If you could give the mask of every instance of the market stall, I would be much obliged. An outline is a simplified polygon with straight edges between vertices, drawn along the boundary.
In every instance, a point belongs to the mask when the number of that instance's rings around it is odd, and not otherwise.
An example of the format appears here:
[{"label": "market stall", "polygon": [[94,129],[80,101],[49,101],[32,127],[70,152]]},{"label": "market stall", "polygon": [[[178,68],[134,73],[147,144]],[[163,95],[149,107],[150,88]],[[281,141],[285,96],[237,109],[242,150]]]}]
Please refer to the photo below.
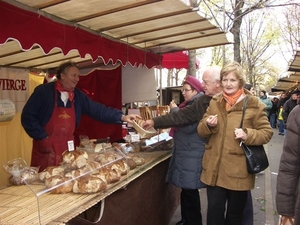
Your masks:
[{"label": "market stall", "polygon": [[170,219],[178,205],[179,199],[179,193],[178,189],[165,183],[164,179],[168,164],[168,160],[170,156],[170,151],[156,151],[152,152],[141,152],[136,155],[145,158],[145,164],[130,171],[127,175],[122,177],[120,181],[108,186],[107,189],[99,193],[81,194],[70,193],[62,194],[53,194],[45,188],[45,186],[38,183],[18,186],[13,186],[0,190],[0,196],[1,200],[0,207],[0,223],[4,225],[7,224],[95,224],[95,221],[87,216],[87,213],[83,213],[101,201],[105,199],[102,205],[102,215],[98,217],[96,224],[150,224],[168,224]]}]

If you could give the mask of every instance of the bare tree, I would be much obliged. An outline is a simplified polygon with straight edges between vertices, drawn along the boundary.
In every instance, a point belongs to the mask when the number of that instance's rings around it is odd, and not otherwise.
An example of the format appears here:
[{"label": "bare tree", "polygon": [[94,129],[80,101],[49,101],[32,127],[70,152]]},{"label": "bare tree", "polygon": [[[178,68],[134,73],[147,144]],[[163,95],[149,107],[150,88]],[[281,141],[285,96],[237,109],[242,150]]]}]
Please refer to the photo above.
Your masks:
[{"label": "bare tree", "polygon": [[243,34],[239,37],[241,37],[242,61],[243,68],[247,71],[246,75],[247,80],[254,86],[263,83],[268,73],[269,68],[265,65],[268,60],[273,56],[274,52],[267,51],[272,42],[274,36],[271,31],[270,34],[266,30],[271,28],[265,23],[265,17],[264,13],[254,13],[244,17],[244,25],[242,30]]},{"label": "bare tree", "polygon": [[[279,41],[279,46],[281,49],[282,56],[287,62],[290,60],[289,56],[293,54],[300,46],[300,5],[293,5],[286,7],[283,9],[284,15],[284,22],[285,26],[278,26],[278,29],[280,32],[281,39]],[[286,43],[286,45],[281,45],[282,42]]]},{"label": "bare tree", "polygon": [[196,50],[190,50],[188,51],[189,53],[189,68],[187,72],[187,74],[191,75],[195,77],[196,77]]},{"label": "bare tree", "polygon": [[[240,40],[240,32],[242,24],[243,17],[252,12],[259,9],[275,7],[295,6],[299,6],[300,4],[295,1],[291,0],[280,1],[272,0],[255,0],[251,1],[239,0],[232,0],[226,2],[226,5],[224,0],[222,2],[219,0],[205,0],[204,3],[211,15],[219,26],[223,27],[224,31],[229,31],[233,34],[234,40],[234,60],[241,63],[240,45],[241,41]],[[227,24],[228,25],[221,26],[220,19],[220,15],[218,18],[215,14],[215,11],[222,12],[227,16],[223,18],[226,20],[223,24]]]}]

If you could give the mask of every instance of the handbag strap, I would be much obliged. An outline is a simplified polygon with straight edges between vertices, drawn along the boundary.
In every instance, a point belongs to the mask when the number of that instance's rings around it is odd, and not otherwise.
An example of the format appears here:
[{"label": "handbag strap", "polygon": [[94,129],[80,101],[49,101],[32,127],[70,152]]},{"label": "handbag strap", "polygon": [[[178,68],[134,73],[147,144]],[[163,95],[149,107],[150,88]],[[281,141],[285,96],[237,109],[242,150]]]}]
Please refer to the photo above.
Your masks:
[{"label": "handbag strap", "polygon": [[242,118],[240,124],[240,128],[242,128],[243,124],[244,117],[246,108],[247,108],[247,105],[249,97],[248,94],[245,99],[243,107]]}]

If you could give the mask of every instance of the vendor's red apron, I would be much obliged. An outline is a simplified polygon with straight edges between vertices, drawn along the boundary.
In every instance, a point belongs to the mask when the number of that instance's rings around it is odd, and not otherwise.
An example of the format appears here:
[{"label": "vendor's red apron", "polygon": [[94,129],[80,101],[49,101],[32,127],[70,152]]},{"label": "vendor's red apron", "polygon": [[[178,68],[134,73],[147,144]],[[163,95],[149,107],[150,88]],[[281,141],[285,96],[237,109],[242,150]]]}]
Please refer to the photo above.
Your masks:
[{"label": "vendor's red apron", "polygon": [[[62,153],[68,149],[68,141],[74,141],[74,137],[73,135],[75,128],[75,111],[73,101],[71,104],[71,108],[59,107],[57,105],[57,98],[55,95],[55,105],[52,116],[49,121],[44,127],[45,131],[48,135],[48,140],[44,140],[40,141],[33,140],[33,148],[31,162],[31,166],[40,166],[39,171],[43,171],[46,167],[51,166],[57,166],[62,160]],[[41,147],[41,142],[44,142],[42,148]]]}]

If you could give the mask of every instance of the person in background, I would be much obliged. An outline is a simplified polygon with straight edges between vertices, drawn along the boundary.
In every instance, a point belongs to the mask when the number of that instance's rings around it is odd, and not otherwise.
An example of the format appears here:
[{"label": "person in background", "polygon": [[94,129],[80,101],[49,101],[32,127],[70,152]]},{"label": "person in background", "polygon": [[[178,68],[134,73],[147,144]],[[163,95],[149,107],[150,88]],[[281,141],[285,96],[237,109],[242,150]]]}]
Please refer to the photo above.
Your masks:
[{"label": "person in background", "polygon": [[283,110],[282,114],[285,124],[287,121],[287,117],[288,119],[289,114],[292,110],[297,104],[297,99],[300,94],[300,91],[299,90],[295,90],[294,92],[293,90],[291,97],[285,102],[283,106]]},{"label": "person in background", "polygon": [[288,117],[286,125],[286,132],[283,146],[283,150],[280,161],[279,166],[279,172],[277,177],[276,192],[276,205],[278,214],[282,216],[282,220],[290,219],[294,219],[294,225],[300,225],[300,194],[299,190],[300,178],[300,100],[299,95],[297,105],[292,109]]},{"label": "person in background", "polygon": [[278,102],[277,105],[278,112],[277,112],[278,128],[279,132],[278,135],[284,135],[285,131],[285,125],[284,120],[282,114],[283,110],[283,106],[284,104],[288,99],[286,95],[286,93],[282,93]]},{"label": "person in background", "polygon": [[272,104],[272,108],[270,109],[269,118],[270,123],[272,128],[277,128],[277,114],[278,110],[277,107],[279,99],[277,97],[273,97],[275,98],[272,98],[271,102]]},{"label": "person in background", "polygon": [[[248,145],[259,145],[266,144],[271,139],[273,132],[266,114],[266,106],[256,97],[251,95],[249,91],[243,88],[245,84],[242,67],[236,62],[231,62],[223,67],[221,71],[221,84],[223,88],[223,92],[214,96],[210,102],[206,112],[199,124],[197,130],[200,137],[209,139],[205,149],[202,163],[203,169],[201,175],[201,181],[207,185],[208,208],[207,217],[207,225],[225,224],[230,225],[242,225],[244,210],[246,204],[248,191],[254,188],[255,178],[255,174],[249,174],[247,170],[245,155],[240,145],[241,140]],[[242,128],[240,126],[242,111],[246,95],[249,99]]]},{"label": "person in background", "polygon": [[262,102],[266,105],[266,109],[267,117],[269,118],[270,111],[272,107],[272,103],[270,99],[267,97],[266,92],[267,91],[262,90],[261,92],[260,90],[259,97],[259,98],[261,101]]},{"label": "person in background", "polygon": [[122,111],[114,108],[107,107],[100,103],[92,101],[91,99],[76,87],[79,80],[79,70],[76,64],[71,61],[63,63],[57,68],[56,81],[40,85],[36,88],[26,103],[22,111],[21,118],[21,124],[29,136],[33,139],[33,143],[31,161],[31,166],[39,167],[39,171],[43,171],[46,167],[58,165],[62,159],[62,153],[67,150],[74,150],[74,135],[75,127],[79,125],[82,114],[86,114],[96,120],[106,123],[119,123],[121,127],[122,122],[132,122],[136,117],[141,118],[137,115],[123,115]]},{"label": "person in background", "polygon": [[255,96],[256,95],[255,90],[252,84],[246,83],[244,87],[246,89],[253,95]]},{"label": "person in background", "polygon": [[[176,112],[171,113],[167,115],[153,118],[153,119],[145,121],[142,127],[146,129],[150,127],[161,128],[167,128],[173,126],[182,126],[196,122],[199,122],[202,118],[207,108],[212,97],[222,91],[222,88],[220,82],[220,74],[221,68],[217,66],[212,66],[207,69],[204,73],[202,78],[205,95],[203,95],[195,99],[194,103]],[[251,192],[248,190],[246,208],[245,206],[242,225],[253,225],[253,209]]]},{"label": "person in background", "polygon": [[[168,170],[166,177],[166,182],[170,183],[182,189],[180,197],[181,203],[181,220],[175,225],[202,225],[202,220],[200,198],[198,189],[206,187],[199,179],[202,168],[202,157],[204,153],[205,140],[199,137],[196,130],[199,122],[195,122],[186,126],[176,127],[171,127],[170,134],[174,139],[174,144]],[[183,82],[182,93],[185,101],[178,106],[172,101],[170,104],[171,113],[178,111],[187,106],[192,104],[194,100],[203,95],[203,90],[202,85],[198,79],[192,76],[188,75]]]}]

